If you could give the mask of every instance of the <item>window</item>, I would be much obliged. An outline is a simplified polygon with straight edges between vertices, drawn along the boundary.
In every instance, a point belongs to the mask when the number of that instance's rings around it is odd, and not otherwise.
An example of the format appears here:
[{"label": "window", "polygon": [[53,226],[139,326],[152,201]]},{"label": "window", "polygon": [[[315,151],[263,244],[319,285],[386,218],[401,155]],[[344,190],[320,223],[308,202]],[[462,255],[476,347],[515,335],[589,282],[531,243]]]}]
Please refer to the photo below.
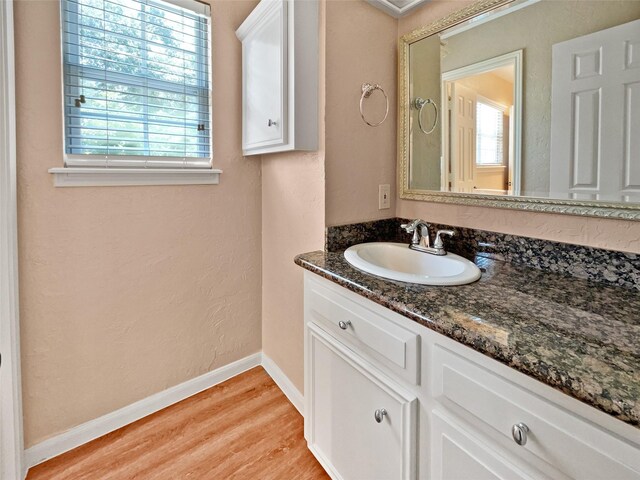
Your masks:
[{"label": "window", "polygon": [[476,104],[476,165],[500,165],[504,164],[504,107],[489,103],[479,99]]},{"label": "window", "polygon": [[165,168],[211,169],[211,154],[209,12],[208,6],[191,0],[62,0],[65,143],[66,167]]}]

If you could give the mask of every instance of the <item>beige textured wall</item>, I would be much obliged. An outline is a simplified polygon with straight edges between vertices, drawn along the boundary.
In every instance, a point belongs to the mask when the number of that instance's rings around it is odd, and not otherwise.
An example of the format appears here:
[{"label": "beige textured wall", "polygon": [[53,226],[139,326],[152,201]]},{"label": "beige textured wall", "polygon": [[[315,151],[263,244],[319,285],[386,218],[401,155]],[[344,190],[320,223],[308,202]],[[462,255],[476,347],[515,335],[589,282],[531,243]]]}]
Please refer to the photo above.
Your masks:
[{"label": "beige textured wall", "polygon": [[[327,0],[326,5],[326,156],[325,160],[326,178],[326,225],[335,225],[394,216],[395,183],[395,165],[396,147],[396,124],[397,20],[361,0]],[[389,115],[385,123],[378,127],[370,127],[362,121],[359,111],[361,85],[365,82],[381,84],[389,98]],[[380,119],[384,113],[383,97],[377,90],[365,103],[365,112],[372,123]],[[390,209],[378,210],[378,184],[390,184],[392,191],[392,204]]]},{"label": "beige textured wall", "polygon": [[[396,212],[399,217],[422,218],[428,221],[514,234],[610,249],[640,253],[640,222],[579,217],[575,216],[516,211],[478,207],[471,207],[404,200],[398,199]],[[429,3],[408,17],[399,20],[399,35],[401,36],[419,27],[430,23],[467,5],[472,2],[451,0],[436,0]]]},{"label": "beige textured wall", "polygon": [[59,42],[59,1],[18,0],[15,6],[20,275],[23,390],[26,446],[243,357],[261,350],[261,204],[260,163],[241,156],[241,85],[240,44],[233,33],[257,1],[213,2],[214,81],[214,128],[215,166],[224,169],[219,186],[182,186],[55,188],[47,168],[62,166],[61,76]]},{"label": "beige textured wall", "polygon": [[300,253],[324,249],[324,215],[325,211],[324,182],[324,152],[296,153],[264,155],[262,160],[263,188],[263,224],[262,229],[263,265],[262,285],[263,299],[262,314],[263,352],[275,362],[300,391],[304,391],[303,355],[304,351],[303,290],[303,269],[293,263],[294,257]]}]

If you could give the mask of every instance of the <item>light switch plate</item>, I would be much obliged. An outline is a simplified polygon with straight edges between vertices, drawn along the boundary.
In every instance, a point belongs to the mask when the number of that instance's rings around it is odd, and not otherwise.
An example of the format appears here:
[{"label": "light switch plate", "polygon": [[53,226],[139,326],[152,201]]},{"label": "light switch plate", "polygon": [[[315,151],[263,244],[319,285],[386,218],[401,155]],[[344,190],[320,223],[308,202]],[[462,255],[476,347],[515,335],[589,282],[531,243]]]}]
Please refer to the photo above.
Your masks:
[{"label": "light switch plate", "polygon": [[390,208],[390,184],[383,184],[379,186],[379,210],[386,209]]}]

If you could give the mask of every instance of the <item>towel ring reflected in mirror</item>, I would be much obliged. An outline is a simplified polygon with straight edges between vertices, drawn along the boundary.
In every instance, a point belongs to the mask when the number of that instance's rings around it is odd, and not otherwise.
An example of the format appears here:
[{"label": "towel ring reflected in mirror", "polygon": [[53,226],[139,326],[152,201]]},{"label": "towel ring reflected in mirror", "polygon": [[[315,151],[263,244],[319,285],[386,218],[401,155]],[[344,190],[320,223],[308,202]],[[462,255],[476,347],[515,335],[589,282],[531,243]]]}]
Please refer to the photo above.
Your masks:
[{"label": "towel ring reflected in mirror", "polygon": [[[418,124],[419,128],[423,133],[427,135],[432,133],[436,129],[439,114],[437,105],[431,98],[426,99],[426,100],[420,97],[416,97],[412,103],[414,108],[418,111]],[[429,130],[425,130],[422,119],[422,115],[424,107],[429,104],[433,105],[435,115],[432,126]]]},{"label": "towel ring reflected in mirror", "polygon": [[[389,100],[387,95],[383,88],[378,84],[373,85],[368,83],[362,83],[362,94],[360,100],[360,112],[362,120],[368,125],[372,127],[376,127],[382,124],[387,118],[389,111]],[[384,116],[380,122],[374,123],[370,123],[365,117],[363,109],[363,104],[364,100],[372,95],[375,90],[379,90],[383,94],[385,99],[386,107]]]}]

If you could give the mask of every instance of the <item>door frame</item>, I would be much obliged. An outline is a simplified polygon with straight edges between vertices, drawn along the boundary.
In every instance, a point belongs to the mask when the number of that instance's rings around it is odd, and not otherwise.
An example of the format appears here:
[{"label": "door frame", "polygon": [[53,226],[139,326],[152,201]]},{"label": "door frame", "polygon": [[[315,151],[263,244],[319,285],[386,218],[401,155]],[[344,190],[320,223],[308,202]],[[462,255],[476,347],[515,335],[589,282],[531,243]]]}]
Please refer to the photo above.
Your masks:
[{"label": "door frame", "polygon": [[19,326],[18,277],[17,232],[16,147],[15,90],[14,38],[13,19],[13,1],[0,1],[0,352],[2,356],[0,368],[0,479],[21,479],[25,477],[21,390]]},{"label": "door frame", "polygon": [[513,115],[513,154],[514,158],[513,181],[513,195],[521,195],[521,169],[522,147],[522,114],[523,92],[523,50],[518,50],[470,65],[442,73],[441,82],[442,102],[442,143],[443,147],[442,172],[449,172],[450,165],[449,132],[449,125],[451,103],[448,93],[448,83],[470,76],[484,73],[505,66],[514,65],[514,87],[513,98],[514,102]]}]

